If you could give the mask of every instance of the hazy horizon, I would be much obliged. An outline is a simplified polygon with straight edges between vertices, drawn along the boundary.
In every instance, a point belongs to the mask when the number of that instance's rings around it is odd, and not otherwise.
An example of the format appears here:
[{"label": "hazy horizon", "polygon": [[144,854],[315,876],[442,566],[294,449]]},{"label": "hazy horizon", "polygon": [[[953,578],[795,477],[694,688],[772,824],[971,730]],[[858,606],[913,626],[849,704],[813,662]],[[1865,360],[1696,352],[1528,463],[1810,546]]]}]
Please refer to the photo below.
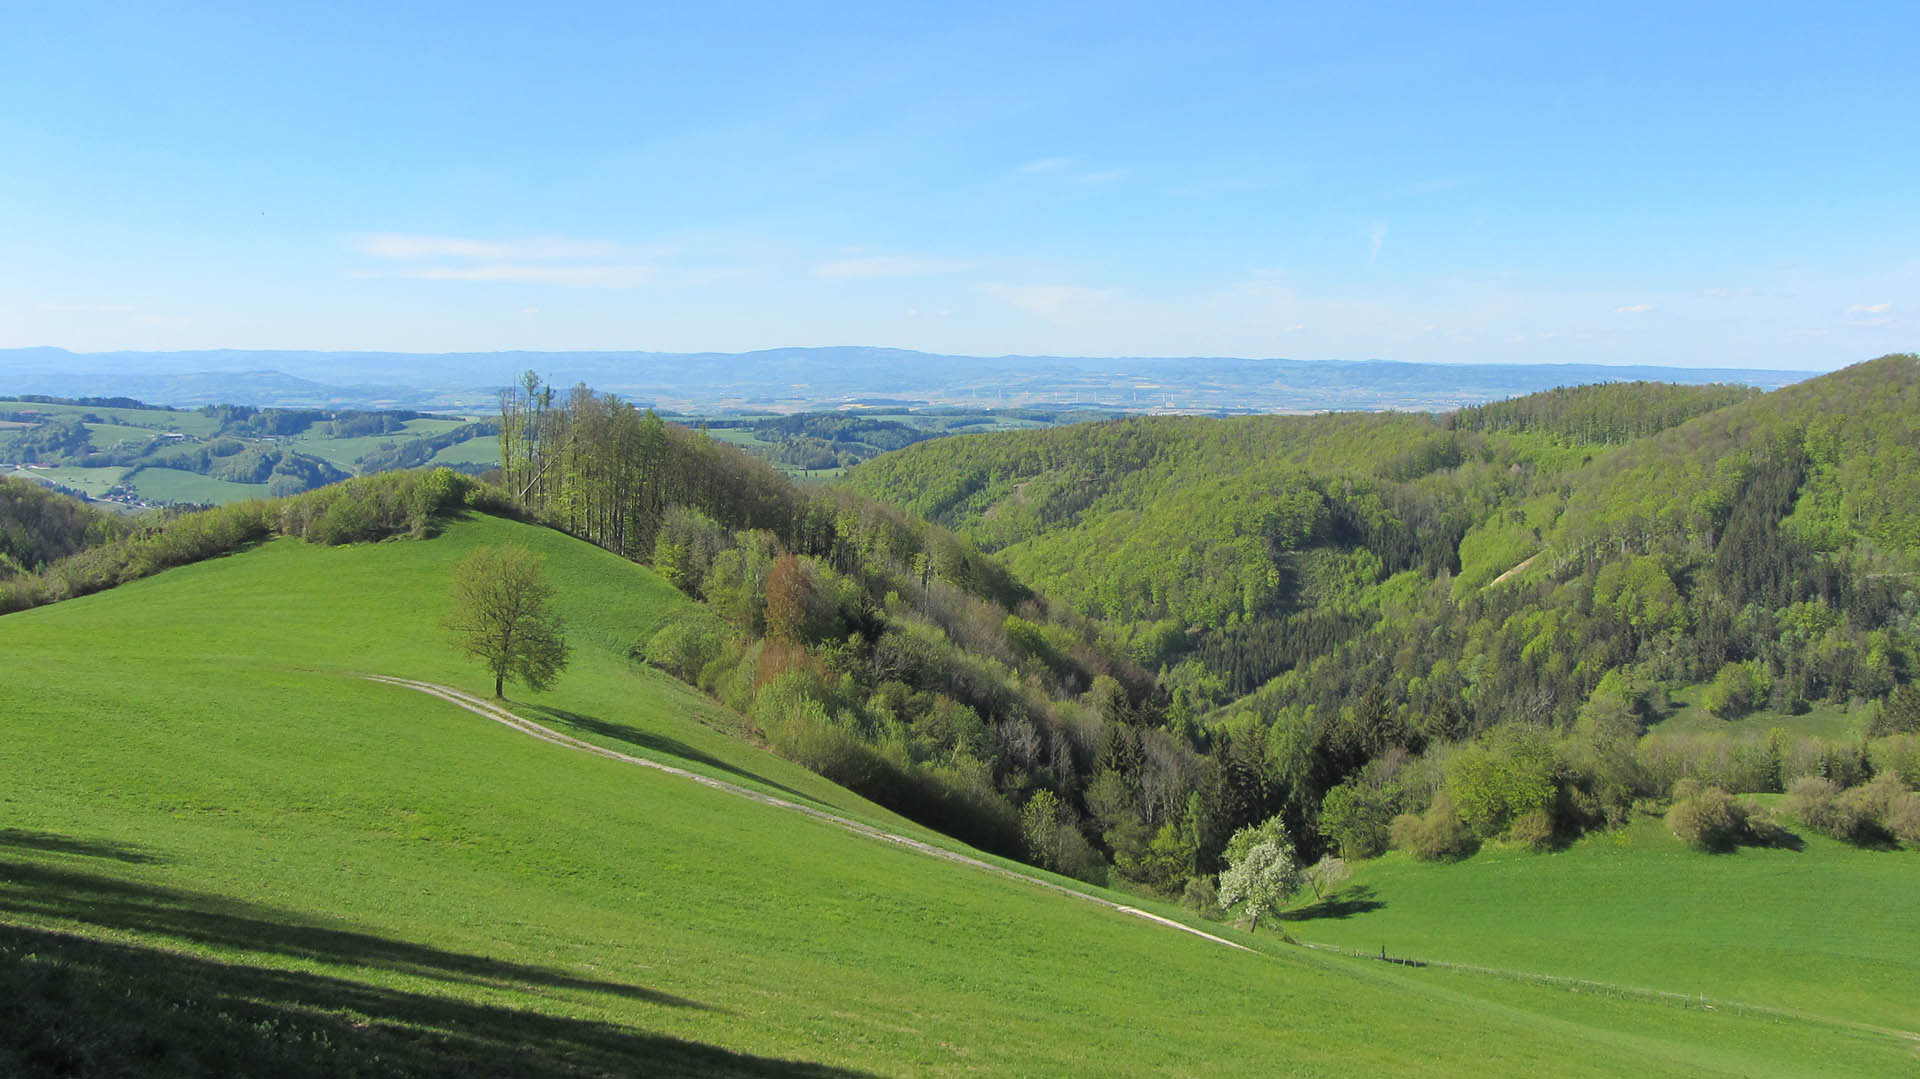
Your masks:
[{"label": "hazy horizon", "polygon": [[1920,345],[1920,206],[1911,197],[1920,133],[1897,118],[1920,89],[1901,43],[1920,38],[1920,7],[1887,3],[1848,10],[1626,6],[1591,12],[1545,8],[1165,11],[1143,6],[978,4],[959,10],[794,9],[750,2],[721,13],[584,3],[540,13],[513,5],[154,8],[110,1],[22,9],[0,43],[0,206],[0,347],[54,346],[79,351],[268,350],[736,352],[861,341],[946,355],[1224,357],[1460,364],[1603,364],[1823,371]]}]

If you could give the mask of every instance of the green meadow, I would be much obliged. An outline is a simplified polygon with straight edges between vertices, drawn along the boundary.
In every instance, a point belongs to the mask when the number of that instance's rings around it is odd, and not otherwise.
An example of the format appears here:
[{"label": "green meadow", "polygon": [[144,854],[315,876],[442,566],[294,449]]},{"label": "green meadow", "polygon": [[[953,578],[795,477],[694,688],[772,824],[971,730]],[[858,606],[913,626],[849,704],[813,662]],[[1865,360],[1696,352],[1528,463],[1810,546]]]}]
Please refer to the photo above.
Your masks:
[{"label": "green meadow", "polygon": [[687,601],[646,570],[549,530],[475,517],[433,539],[327,549],[287,539],[0,620],[0,1028],[0,1074],[1251,1074],[1907,1074],[1913,1042],[1856,1024],[1912,1028],[1915,944],[1897,881],[1912,878],[1913,856],[1825,848],[1697,857],[1637,830],[1624,845],[1533,857],[1489,852],[1455,867],[1371,862],[1327,915],[1286,923],[1303,940],[1666,989],[1805,1012],[1783,1014],[1342,957],[1202,923],[1248,952],[685,780],[538,741],[433,698],[361,677],[385,673],[487,692],[484,673],[449,650],[440,628],[451,567],[478,545],[518,541],[545,555],[574,653],[571,667],[548,693],[509,692],[516,712],[576,736],[924,838],[925,831],[753,746],[737,717],[629,657],[629,649]]},{"label": "green meadow", "polygon": [[[385,434],[347,437],[336,437],[311,431],[286,440],[288,448],[323,459],[344,471],[353,472],[357,461],[367,454],[411,440],[446,433],[468,422],[463,419],[422,418],[407,421],[400,431]],[[491,436],[477,440],[493,448],[497,460],[497,439]]]},{"label": "green meadow", "polygon": [[1564,851],[1541,853],[1494,847],[1458,863],[1422,864],[1397,851],[1356,866],[1352,882],[1331,905],[1294,912],[1289,930],[1300,939],[1363,951],[1560,977],[1702,997],[1722,1005],[1742,1005],[1920,1031],[1920,924],[1915,923],[1915,884],[1920,881],[1920,851],[1860,849],[1799,828],[1793,845],[1710,854],[1693,850],[1667,832],[1660,818],[1642,817],[1624,830],[1585,837]]}]

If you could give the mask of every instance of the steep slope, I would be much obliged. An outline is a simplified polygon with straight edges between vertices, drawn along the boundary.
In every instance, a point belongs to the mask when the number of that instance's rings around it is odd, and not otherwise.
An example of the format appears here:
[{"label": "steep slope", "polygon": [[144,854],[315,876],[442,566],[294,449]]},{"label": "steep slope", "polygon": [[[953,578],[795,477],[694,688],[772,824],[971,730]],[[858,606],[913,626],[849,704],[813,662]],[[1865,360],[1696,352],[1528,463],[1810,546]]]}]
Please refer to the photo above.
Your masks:
[{"label": "steep slope", "polygon": [[286,540],[1,619],[4,816],[0,854],[0,1070],[19,1072],[505,1074],[778,1074],[1224,1071],[1246,1073],[1791,1073],[1817,1067],[1893,1071],[1907,1052],[1895,1039],[1829,1025],[1603,1000],[1295,953],[1247,954],[669,776],[537,741],[436,699],[360,677],[379,672],[482,689],[482,675],[448,651],[436,627],[451,566],[478,544],[519,541],[545,553],[576,643],[575,664],[552,692],[515,699],[512,707],[558,730],[905,831],[911,826],[727,735],[727,715],[625,658],[628,645],[682,601],[648,572],[552,532],[475,518],[432,540],[327,548]]},{"label": "steep slope", "polygon": [[[1047,432],[985,435],[901,450],[855,469],[852,485],[948,523],[1003,559],[1031,586],[1077,601],[1161,678],[1169,725],[1220,767],[1228,789],[1189,814],[1105,821],[1103,837],[1123,866],[1186,829],[1199,875],[1218,868],[1219,845],[1233,829],[1281,811],[1298,841],[1314,848],[1376,853],[1394,815],[1424,811],[1482,757],[1448,763],[1455,748],[1504,726],[1534,731],[1486,750],[1502,761],[1523,741],[1539,763],[1527,803],[1536,843],[1626,821],[1636,799],[1666,799],[1681,777],[1767,794],[1810,774],[1857,782],[1883,766],[1859,737],[1904,729],[1882,721],[1879,701],[1920,674],[1920,458],[1920,360],[1893,355],[1763,396],[1726,388],[1622,384],[1562,390],[1448,417],[1354,415],[1127,421]],[[1689,710],[1754,724],[1746,742],[1638,740],[1648,726]],[[1466,824],[1483,839],[1501,838],[1526,813],[1470,807]],[[1767,729],[1787,725],[1829,739],[1800,745]],[[1325,798],[1344,786],[1338,820],[1322,820]],[[1359,799],[1365,827],[1349,829]]]}]

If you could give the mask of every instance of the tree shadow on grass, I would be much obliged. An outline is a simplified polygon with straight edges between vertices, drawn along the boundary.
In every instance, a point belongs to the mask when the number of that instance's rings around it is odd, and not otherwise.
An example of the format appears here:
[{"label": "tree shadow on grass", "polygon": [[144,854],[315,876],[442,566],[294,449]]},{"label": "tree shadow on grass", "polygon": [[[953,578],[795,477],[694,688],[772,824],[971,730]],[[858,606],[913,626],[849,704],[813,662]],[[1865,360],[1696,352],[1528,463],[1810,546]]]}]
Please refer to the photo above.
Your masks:
[{"label": "tree shadow on grass", "polygon": [[1283,912],[1279,916],[1281,920],[1297,922],[1329,918],[1342,919],[1384,908],[1388,904],[1374,898],[1374,889],[1369,885],[1354,885],[1335,892],[1308,906]]},{"label": "tree shadow on grass", "polygon": [[0,848],[30,849],[56,853],[110,859],[128,863],[143,864],[160,863],[163,859],[136,846],[108,841],[83,839],[36,831],[9,828],[0,830]]},{"label": "tree shadow on grass", "polygon": [[[460,995],[489,990],[553,1000],[555,989],[607,994],[658,1006],[710,1011],[706,1005],[646,987],[578,977],[555,969],[469,955],[322,924],[299,914],[221,896],[104,877],[62,864],[0,858],[0,1075],[391,1075],[569,1076],[611,1074],[832,1077],[858,1074],[826,1066],[743,1055],[701,1043],[600,1022],[363,983],[348,977],[251,965],[248,957],[307,960],[441,981]],[[127,861],[128,847],[10,829],[0,835],[0,847]],[[59,921],[73,928],[139,936],[138,943],[98,940],[68,932],[10,924],[24,919]],[[170,950],[177,943],[240,954],[225,961]]]},{"label": "tree shadow on grass", "polygon": [[733,1053],[711,1045],[592,1020],[578,1019],[377,986],[333,976],[228,963],[137,944],[93,940],[65,933],[0,924],[0,1072],[9,1075],[270,1075],[282,1079],[363,1075],[525,1077],[644,1075],[825,1079],[859,1074],[823,1065]]},{"label": "tree shadow on grass", "polygon": [[796,800],[826,806],[818,799],[760,775],[715,758],[671,737],[565,710],[537,704],[525,706],[548,717],[609,739],[655,753],[706,766],[783,793]]},{"label": "tree shadow on grass", "polygon": [[351,929],[318,924],[306,916],[220,896],[121,880],[39,862],[0,859],[0,917],[58,920],[166,938],[200,945],[383,970],[447,982],[537,992],[558,989],[610,994],[664,1006],[705,1009],[706,1005],[640,986],[578,977],[563,971],[449,951]]}]

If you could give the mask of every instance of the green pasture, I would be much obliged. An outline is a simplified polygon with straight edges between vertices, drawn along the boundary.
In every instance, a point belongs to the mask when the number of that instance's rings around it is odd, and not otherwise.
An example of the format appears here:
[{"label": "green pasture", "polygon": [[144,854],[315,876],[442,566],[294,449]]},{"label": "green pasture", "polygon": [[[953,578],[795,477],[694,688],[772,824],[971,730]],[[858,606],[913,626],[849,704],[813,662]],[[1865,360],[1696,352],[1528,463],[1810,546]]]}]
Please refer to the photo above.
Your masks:
[{"label": "green pasture", "polygon": [[111,488],[119,484],[128,470],[121,467],[89,468],[74,466],[60,466],[49,468],[15,468],[5,474],[32,479],[40,482],[56,484],[80,491],[97,498],[103,495]]},{"label": "green pasture", "polygon": [[[386,434],[337,438],[324,433],[325,424],[319,424],[285,443],[286,447],[297,452],[320,458],[349,473],[358,472],[355,466],[360,458],[371,452],[452,430],[469,421],[461,419],[424,418],[407,421],[402,430]],[[483,441],[498,441],[490,436]]]},{"label": "green pasture", "polygon": [[90,423],[86,425],[92,445],[97,449],[106,450],[121,442],[145,443],[156,435],[155,428],[108,423]]},{"label": "green pasture", "polygon": [[[475,518],[434,539],[327,549],[284,539],[93,595],[1,618],[0,741],[0,1073],[317,1074],[1247,1074],[1905,1074],[1913,1057],[1901,1039],[1822,1020],[1761,1016],[1325,955],[1214,927],[1257,950],[1245,952],[660,773],[543,743],[425,695],[359,678],[378,672],[489,690],[486,675],[446,647],[439,629],[451,567],[476,545],[514,541],[545,553],[568,625],[574,663],[551,692],[511,694],[520,713],[584,738],[917,835],[922,830],[742,740],[739,720],[690,689],[630,661],[627,650],[687,601],[647,571],[548,530]],[[1417,868],[1383,860],[1358,874],[1379,906],[1287,925],[1306,939],[1366,938],[1402,918],[1389,949],[1528,969],[1529,905],[1547,902],[1516,859],[1489,854],[1458,867],[1519,888],[1471,915]],[[1718,866],[1640,840],[1614,858],[1664,904],[1650,926],[1593,899],[1594,874],[1563,881],[1595,903],[1596,937],[1564,965],[1661,985],[1662,941],[1739,899],[1692,886]],[[1761,894],[1794,928],[1753,940],[1753,971],[1711,990],[1739,1000],[1790,978],[1850,975],[1866,960],[1838,955],[1912,942],[1891,922]],[[1845,853],[1811,845],[1804,888],[1873,901]],[[1812,996],[1821,1015],[1870,1015],[1845,988]],[[1912,969],[1894,961],[1875,970],[1909,1000]],[[1478,929],[1457,947],[1436,929],[1464,921]],[[1907,1005],[1889,1001],[1870,1014],[1904,1025]],[[1608,926],[1625,954],[1599,961]],[[1575,848],[1566,864],[1607,857]]]},{"label": "green pasture", "polygon": [[104,424],[138,429],[149,436],[154,432],[175,431],[194,436],[211,437],[219,428],[218,419],[193,410],[135,409],[85,405],[73,405],[30,402],[0,401],[0,419],[11,419],[23,412],[61,419],[79,419],[87,415],[97,416]]},{"label": "green pasture", "polygon": [[440,450],[429,460],[428,465],[433,467],[467,464],[499,466],[499,440],[497,436],[485,436],[464,441]]},{"label": "green pasture", "polygon": [[164,502],[221,504],[253,498],[267,497],[268,484],[245,484],[219,479],[179,469],[146,467],[130,473],[125,481],[144,499]]},{"label": "green pasture", "polygon": [[1920,924],[1914,918],[1920,851],[1858,849],[1807,831],[1790,847],[1740,849],[1728,854],[1698,853],[1670,835],[1658,818],[1643,817],[1621,831],[1588,836],[1562,851],[1536,854],[1509,848],[1489,849],[1458,863],[1422,864],[1398,852],[1356,865],[1352,882],[1334,902],[1294,913],[1288,930],[1303,940],[1420,959],[1483,966],[1666,992],[1906,1030],[1920,1030]]}]

